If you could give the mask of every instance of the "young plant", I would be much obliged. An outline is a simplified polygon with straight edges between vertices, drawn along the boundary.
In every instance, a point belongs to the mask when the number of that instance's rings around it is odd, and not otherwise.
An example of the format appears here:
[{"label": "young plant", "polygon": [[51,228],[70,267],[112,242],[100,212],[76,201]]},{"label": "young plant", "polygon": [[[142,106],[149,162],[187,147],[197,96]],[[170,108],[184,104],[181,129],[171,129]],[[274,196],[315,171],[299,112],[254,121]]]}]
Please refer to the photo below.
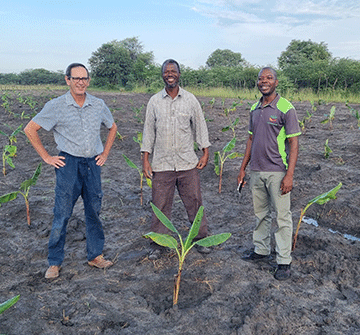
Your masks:
[{"label": "young plant", "polygon": [[32,177],[29,179],[21,183],[19,190],[19,191],[12,192],[4,195],[0,197],[0,207],[2,203],[6,203],[17,198],[17,197],[20,193],[24,198],[26,207],[27,215],[27,220],[29,227],[31,223],[30,218],[30,211],[28,198],[29,194],[30,188],[35,185],[41,172],[41,169],[42,163],[39,163]]},{"label": "young plant", "polygon": [[19,300],[20,296],[21,295],[18,295],[8,300],[1,304],[0,305],[0,314],[1,314],[6,310],[10,308],[12,306]]},{"label": "young plant", "polygon": [[117,131],[116,136],[119,140],[123,141],[123,140],[125,137],[121,135],[119,131]]},{"label": "young plant", "polygon": [[143,136],[142,132],[137,131],[137,133],[136,137],[134,136],[133,138],[134,142],[138,143],[141,149]]},{"label": "young plant", "polygon": [[346,102],[346,105],[352,114],[357,120],[357,126],[359,130],[360,128],[360,118],[359,111],[356,110],[352,107]]},{"label": "young plant", "polygon": [[8,112],[9,112],[10,115],[14,115],[14,114],[11,110],[10,105],[9,96],[7,92],[6,92],[1,96],[1,100],[4,102],[0,105]]},{"label": "young plant", "polygon": [[237,152],[231,152],[235,146],[236,142],[236,138],[234,136],[233,139],[225,145],[221,152],[219,151],[218,151],[214,153],[214,161],[215,169],[214,167],[215,172],[219,177],[220,175],[219,184],[219,193],[221,193],[222,183],[222,177],[224,164],[227,159],[233,159],[238,157],[242,157],[244,155]]},{"label": "young plant", "polygon": [[10,167],[15,168],[15,166],[12,159],[16,156],[17,150],[17,146],[13,144],[17,142],[17,135],[22,129],[22,123],[20,126],[9,135],[4,132],[0,130],[0,133],[8,138],[9,144],[4,146],[2,154],[3,168],[3,174],[5,177],[6,173],[6,165],[7,163]]},{"label": "young plant", "polygon": [[312,114],[307,110],[306,111],[307,115],[302,118],[304,119],[300,120],[299,119],[299,124],[303,133],[305,133],[306,129],[306,124],[311,122],[311,117],[314,115]]},{"label": "young plant", "polygon": [[331,152],[332,154],[332,151],[328,144],[328,141],[330,140],[327,139],[324,145],[324,155],[326,159],[328,159],[330,155]]},{"label": "young plant", "polygon": [[141,117],[141,112],[144,106],[143,104],[140,108],[133,106],[134,103],[132,99],[130,99],[130,102],[132,106],[131,107],[132,110],[134,114],[134,117],[138,123],[143,124],[144,122]]},{"label": "young plant", "polygon": [[167,217],[151,202],[152,209],[157,217],[169,230],[178,235],[179,242],[173,237],[167,234],[161,234],[153,232],[150,232],[144,235],[145,238],[149,238],[156,243],[164,247],[167,247],[175,250],[178,257],[178,272],[175,278],[173,301],[173,306],[177,305],[180,286],[181,275],[185,259],[192,247],[196,245],[207,247],[218,245],[225,242],[231,235],[230,233],[225,233],[209,236],[193,242],[194,238],[198,235],[204,210],[203,206],[200,207],[194,220],[187,237],[184,243],[181,236],[177,230]]},{"label": "young plant", "polygon": [[[235,101],[231,104],[233,105],[229,108],[223,108],[224,116],[225,115],[228,119],[229,121],[229,125],[223,128],[222,127],[222,132],[225,132],[231,129],[233,133],[233,137],[237,136],[236,135],[235,132],[235,128],[239,121],[239,118],[234,119],[236,120],[231,120],[230,116],[230,112],[235,112],[237,107],[237,106],[242,105],[241,101]],[[224,107],[224,99],[222,102],[223,107]]]},{"label": "young plant", "polygon": [[[143,179],[144,175],[142,169],[143,168],[140,168],[134,163],[124,154],[122,154],[122,155],[126,162],[128,166],[137,170],[140,176],[140,201],[141,207],[143,204]],[[150,188],[152,187],[152,183],[151,179],[147,178],[146,179],[147,184]]]},{"label": "young plant", "polygon": [[315,105],[315,102],[314,101],[310,101],[310,102],[312,109],[313,112],[316,112],[317,108]]},{"label": "young plant", "polygon": [[341,187],[342,187],[342,183],[340,182],[336,187],[331,190],[316,197],[309,201],[305,208],[301,210],[300,218],[298,222],[297,228],[294,236],[292,250],[296,249],[295,248],[296,243],[298,234],[302,220],[307,210],[312,204],[316,203],[321,205],[324,204],[333,199],[336,199],[336,194]]},{"label": "young plant", "polygon": [[324,124],[329,123],[330,127],[328,128],[332,129],[333,127],[332,122],[335,118],[335,116],[336,106],[332,106],[329,114],[325,114],[325,115],[327,118],[322,121],[321,120],[321,124]]},{"label": "young plant", "polygon": [[37,108],[36,107],[37,101],[35,101],[32,97],[32,96],[23,97],[20,92],[18,95],[17,100],[22,104],[28,105],[31,109],[33,111],[31,115],[26,115],[24,110],[20,115],[21,119],[28,119],[31,117],[35,116]]}]

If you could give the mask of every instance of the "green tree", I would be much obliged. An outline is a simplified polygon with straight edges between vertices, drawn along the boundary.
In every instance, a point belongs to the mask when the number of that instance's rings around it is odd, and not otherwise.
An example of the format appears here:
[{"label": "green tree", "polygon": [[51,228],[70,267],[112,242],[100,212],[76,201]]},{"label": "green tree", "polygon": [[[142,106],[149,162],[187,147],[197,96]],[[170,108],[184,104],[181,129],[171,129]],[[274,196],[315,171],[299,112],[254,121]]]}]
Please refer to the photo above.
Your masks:
[{"label": "green tree", "polygon": [[283,51],[278,59],[279,68],[283,71],[284,76],[288,78],[294,84],[296,88],[310,87],[314,90],[320,91],[320,89],[328,87],[329,83],[329,66],[332,58],[331,54],[328,50],[327,45],[323,42],[319,43],[308,41],[292,40],[285,51]]},{"label": "green tree", "polygon": [[147,73],[147,67],[151,66],[153,62],[153,52],[144,53],[142,44],[139,42],[137,36],[119,41],[115,40],[104,44],[93,53],[89,60],[90,68],[93,79],[93,83],[97,86],[107,85],[114,86],[119,85],[121,86],[132,85],[137,81],[145,81]]},{"label": "green tree", "polygon": [[310,62],[319,61],[326,61],[328,64],[330,61],[332,56],[328,49],[327,44],[323,42],[317,43],[310,40],[306,41],[292,40],[285,51],[283,51],[278,59],[278,64],[280,69],[285,69],[291,66],[297,65],[302,62],[307,61],[312,61]]},{"label": "green tree", "polygon": [[0,85],[13,84],[19,84],[19,82],[20,80],[18,75],[14,73],[10,73],[2,74],[0,72]]},{"label": "green tree", "polygon": [[209,56],[206,62],[207,67],[212,68],[224,66],[225,67],[237,67],[245,65],[245,61],[242,57],[241,53],[237,53],[232,51],[228,49],[217,49]]},{"label": "green tree", "polygon": [[65,85],[64,73],[60,71],[56,72],[52,72],[42,68],[38,69],[36,69],[26,70],[20,73],[19,76],[19,80],[20,84],[25,85],[51,84],[56,84]]}]

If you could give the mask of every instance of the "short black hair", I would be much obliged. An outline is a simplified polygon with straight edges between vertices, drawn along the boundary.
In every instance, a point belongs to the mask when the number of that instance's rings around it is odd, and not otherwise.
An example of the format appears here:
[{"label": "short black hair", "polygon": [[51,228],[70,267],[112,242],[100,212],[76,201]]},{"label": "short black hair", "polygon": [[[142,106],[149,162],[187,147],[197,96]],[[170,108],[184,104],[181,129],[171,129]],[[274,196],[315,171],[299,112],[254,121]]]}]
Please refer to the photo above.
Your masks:
[{"label": "short black hair", "polygon": [[69,78],[71,77],[71,70],[74,68],[78,67],[82,67],[87,71],[87,75],[89,78],[89,72],[85,65],[84,65],[80,63],[73,63],[69,65],[66,69],[65,75]]},{"label": "short black hair", "polygon": [[163,74],[165,69],[168,64],[175,64],[177,68],[179,73],[181,73],[179,64],[178,63],[178,62],[173,59],[167,59],[167,61],[166,59],[162,65],[161,69],[161,73]]},{"label": "short black hair", "polygon": [[258,76],[259,77],[261,72],[264,70],[269,70],[272,74],[274,77],[276,81],[277,77],[277,73],[276,70],[275,70],[271,67],[264,67],[259,71]]}]

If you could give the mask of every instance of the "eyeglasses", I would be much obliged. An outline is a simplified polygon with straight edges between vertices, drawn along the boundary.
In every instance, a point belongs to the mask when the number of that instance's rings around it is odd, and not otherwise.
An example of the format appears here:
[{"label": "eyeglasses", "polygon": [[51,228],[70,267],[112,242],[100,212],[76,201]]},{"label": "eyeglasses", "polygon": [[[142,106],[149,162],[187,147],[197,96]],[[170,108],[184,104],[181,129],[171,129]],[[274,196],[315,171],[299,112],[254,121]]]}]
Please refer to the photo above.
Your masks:
[{"label": "eyeglasses", "polygon": [[75,83],[79,83],[80,81],[87,82],[88,82],[90,78],[88,77],[69,77],[69,79],[72,79]]}]

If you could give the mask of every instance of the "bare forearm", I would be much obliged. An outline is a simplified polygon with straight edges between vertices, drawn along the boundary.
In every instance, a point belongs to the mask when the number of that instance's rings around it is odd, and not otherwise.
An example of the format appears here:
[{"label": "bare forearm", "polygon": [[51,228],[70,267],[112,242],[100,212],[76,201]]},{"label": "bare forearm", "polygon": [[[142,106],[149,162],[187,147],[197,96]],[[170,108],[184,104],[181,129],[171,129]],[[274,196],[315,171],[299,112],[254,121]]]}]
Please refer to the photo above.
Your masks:
[{"label": "bare forearm", "polygon": [[55,168],[59,168],[65,166],[65,162],[64,161],[65,157],[61,156],[53,156],[49,155],[49,154],[43,145],[38,134],[38,130],[42,128],[39,125],[32,121],[31,120],[25,128],[24,131],[30,142],[33,146],[42,159],[48,164],[54,166]]},{"label": "bare forearm", "polygon": [[45,148],[42,143],[38,134],[38,131],[41,127],[36,124],[36,123],[32,121],[31,120],[25,128],[24,131],[30,142],[33,146],[36,151],[44,161],[50,156]]},{"label": "bare forearm", "polygon": [[298,138],[296,137],[292,137],[294,138],[289,138],[290,149],[289,154],[288,164],[287,175],[293,177],[297,160],[298,156],[299,145],[298,144]]},{"label": "bare forearm", "polygon": [[109,131],[105,145],[103,153],[107,156],[108,156],[111,148],[113,144],[116,137],[117,129],[117,127],[115,123],[114,122],[112,126],[109,130]]}]

